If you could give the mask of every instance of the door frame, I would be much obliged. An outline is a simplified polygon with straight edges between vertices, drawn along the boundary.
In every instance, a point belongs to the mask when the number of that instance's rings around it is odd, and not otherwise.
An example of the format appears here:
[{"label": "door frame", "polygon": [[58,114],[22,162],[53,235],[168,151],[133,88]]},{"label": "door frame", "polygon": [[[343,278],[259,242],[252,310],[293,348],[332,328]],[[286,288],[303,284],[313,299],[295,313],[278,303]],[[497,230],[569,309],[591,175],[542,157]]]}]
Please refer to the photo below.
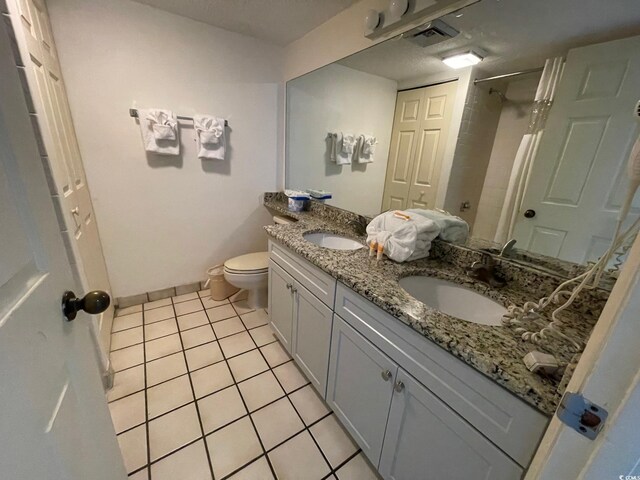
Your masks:
[{"label": "door frame", "polygon": [[[631,249],[618,279],[591,335],[574,374],[568,384],[567,391],[580,393],[591,401],[607,410],[609,417],[595,440],[588,440],[563,423],[554,415],[526,474],[525,480],[568,478],[602,478],[605,471],[614,479],[622,475],[637,474],[637,445],[632,442],[625,442],[630,424],[624,415],[628,408],[637,408],[637,399],[633,396],[640,387],[640,380],[637,367],[640,363],[640,351],[637,347],[640,339],[638,320],[640,316],[640,237],[637,237]],[[632,425],[637,433],[638,424]]]}]

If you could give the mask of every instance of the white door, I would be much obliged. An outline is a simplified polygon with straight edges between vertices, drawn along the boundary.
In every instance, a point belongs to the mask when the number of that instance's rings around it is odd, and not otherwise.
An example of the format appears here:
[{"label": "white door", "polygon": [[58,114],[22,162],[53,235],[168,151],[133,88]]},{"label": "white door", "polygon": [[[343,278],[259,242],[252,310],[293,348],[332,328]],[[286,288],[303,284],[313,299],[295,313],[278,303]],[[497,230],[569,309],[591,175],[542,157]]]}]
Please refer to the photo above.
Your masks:
[{"label": "white door", "polygon": [[326,389],[331,338],[333,311],[300,284],[296,282],[295,302],[294,306],[295,338],[293,342],[294,359],[319,393],[324,398],[326,394]]},{"label": "white door", "polygon": [[441,480],[476,479],[493,480],[515,480],[521,478],[523,469],[429,391],[400,368],[398,373],[381,456],[379,470],[383,478],[390,480],[429,478]]},{"label": "white door", "polygon": [[414,208],[435,208],[437,190],[452,113],[457,81],[398,93],[383,198],[382,210]]},{"label": "white door", "polygon": [[[98,289],[111,292],[97,226],[74,128],[44,0],[9,0],[8,4],[12,23],[16,36],[33,103],[30,109],[36,116],[44,141],[44,155],[51,168],[53,193],[59,203],[66,229],[64,233],[74,253],[74,273],[85,289]],[[113,316],[112,306],[97,319],[104,351],[109,351],[111,327]]]},{"label": "white door", "polygon": [[334,316],[326,401],[374,466],[378,468],[393,390],[393,386],[398,366],[390,359],[350,326],[338,315]]},{"label": "white door", "polygon": [[74,322],[67,322],[62,316],[60,303],[63,292],[68,289],[77,290],[65,252],[19,79],[15,68],[4,21],[0,23],[0,175],[0,320],[0,477],[9,480],[118,480],[126,477],[102,387],[89,332],[90,317],[81,312]]},{"label": "white door", "polygon": [[[625,166],[630,151],[639,131],[637,122],[632,113],[640,95],[640,36],[621,40],[574,49],[568,53],[566,64],[535,160],[514,234],[520,248],[578,263],[597,259],[607,248],[615,228],[616,217],[626,190]],[[637,197],[632,211],[634,220],[640,211],[640,197]],[[535,210],[535,216],[531,219],[523,217],[526,210]]]}]

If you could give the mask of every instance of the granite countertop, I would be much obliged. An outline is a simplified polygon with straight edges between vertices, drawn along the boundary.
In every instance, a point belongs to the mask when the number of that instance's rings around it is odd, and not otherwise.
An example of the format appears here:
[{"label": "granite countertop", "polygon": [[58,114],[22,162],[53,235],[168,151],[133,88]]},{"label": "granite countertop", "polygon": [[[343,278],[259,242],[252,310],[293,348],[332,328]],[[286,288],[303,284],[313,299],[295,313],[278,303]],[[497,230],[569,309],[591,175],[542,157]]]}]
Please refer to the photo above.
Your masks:
[{"label": "granite countertop", "polygon": [[[298,220],[290,225],[271,225],[264,227],[269,236],[331,275],[339,281],[467,364],[479,371],[547,416],[553,416],[562,394],[559,380],[529,372],[522,361],[525,354],[533,350],[547,351],[554,354],[561,364],[566,365],[570,363],[574,355],[566,343],[553,342],[545,348],[523,341],[511,328],[486,326],[467,322],[445,314],[428,306],[413,298],[400,287],[398,281],[403,277],[413,275],[427,275],[446,279],[477,291],[507,306],[514,304],[521,305],[533,296],[514,283],[496,290],[469,278],[460,266],[438,259],[424,259],[402,264],[391,261],[385,257],[380,261],[370,258],[367,248],[351,251],[338,251],[317,246],[303,239],[303,234],[316,231],[337,233],[365,243],[365,237],[358,237],[346,222],[350,212],[337,210],[332,216],[320,215],[316,212],[289,212],[284,202],[276,198],[265,198],[265,207]],[[590,318],[583,312],[568,312],[563,331],[572,338],[586,341],[598,317]],[[534,298],[540,292],[533,292]]]}]

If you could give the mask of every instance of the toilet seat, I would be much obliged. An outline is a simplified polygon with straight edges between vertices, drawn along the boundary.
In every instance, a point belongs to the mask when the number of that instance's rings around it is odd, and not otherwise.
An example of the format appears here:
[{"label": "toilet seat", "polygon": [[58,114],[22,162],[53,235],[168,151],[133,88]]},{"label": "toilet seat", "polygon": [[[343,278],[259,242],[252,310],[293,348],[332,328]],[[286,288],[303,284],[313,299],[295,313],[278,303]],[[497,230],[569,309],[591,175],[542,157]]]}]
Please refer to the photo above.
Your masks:
[{"label": "toilet seat", "polygon": [[251,275],[267,273],[268,272],[269,252],[256,252],[232,258],[228,260],[224,263],[224,268],[225,272],[236,275]]}]

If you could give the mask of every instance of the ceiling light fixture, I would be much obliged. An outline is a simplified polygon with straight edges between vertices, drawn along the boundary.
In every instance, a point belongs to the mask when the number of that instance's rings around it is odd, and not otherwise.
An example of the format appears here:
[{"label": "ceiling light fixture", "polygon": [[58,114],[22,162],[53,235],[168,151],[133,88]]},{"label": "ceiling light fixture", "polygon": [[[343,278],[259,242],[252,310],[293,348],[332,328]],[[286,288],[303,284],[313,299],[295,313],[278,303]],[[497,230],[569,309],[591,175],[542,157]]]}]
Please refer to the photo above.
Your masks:
[{"label": "ceiling light fixture", "polygon": [[450,67],[454,69],[458,69],[470,66],[477,64],[482,61],[484,57],[477,53],[472,50],[460,53],[459,53],[446,57],[442,58],[443,63]]}]

